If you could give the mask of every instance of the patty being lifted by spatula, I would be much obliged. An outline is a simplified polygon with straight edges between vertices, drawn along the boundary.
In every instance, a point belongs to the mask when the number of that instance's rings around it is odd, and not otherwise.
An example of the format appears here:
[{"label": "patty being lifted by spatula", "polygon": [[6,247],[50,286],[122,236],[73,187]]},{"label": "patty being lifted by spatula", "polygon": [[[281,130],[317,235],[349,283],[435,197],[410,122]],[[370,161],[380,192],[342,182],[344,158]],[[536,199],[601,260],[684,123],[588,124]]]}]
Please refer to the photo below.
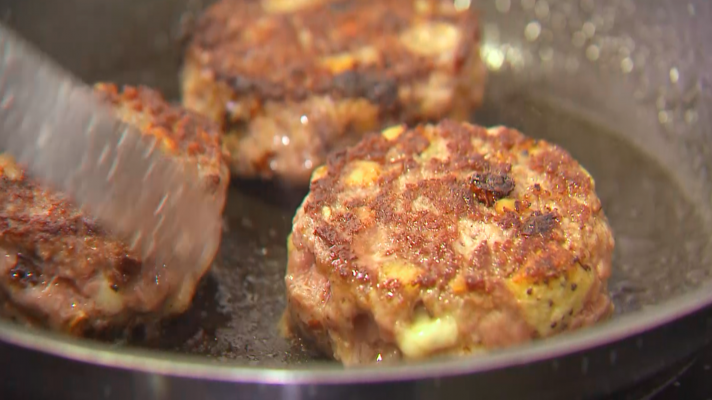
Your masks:
[{"label": "patty being lifted by spatula", "polygon": [[380,129],[393,123],[437,120],[446,117],[462,119],[482,101],[486,72],[479,54],[480,30],[477,12],[450,0],[221,0],[209,8],[198,22],[186,53],[182,81],[183,102],[186,107],[204,114],[223,125],[226,134],[224,145],[231,155],[233,175],[250,178],[278,179],[305,186],[314,168],[323,163],[328,152],[353,144],[366,132]]},{"label": "patty being lifted by spatula", "polygon": [[486,128],[446,120],[436,125],[421,125],[409,130],[401,125],[369,136],[350,149],[331,155],[326,165],[315,170],[309,194],[294,218],[292,235],[288,240],[289,258],[286,282],[288,304],[287,323],[294,332],[314,342],[321,350],[348,365],[407,359],[418,359],[440,355],[465,355],[529,341],[590,325],[609,316],[614,309],[605,285],[610,275],[614,241],[591,175],[564,150],[553,144],[528,138],[518,131],[502,127]]},{"label": "patty being lifted by spatula", "polygon": [[[30,325],[38,325],[79,335],[91,335],[157,321],[164,317],[182,312],[190,305],[197,283],[210,266],[210,262],[196,267],[189,276],[167,265],[159,280],[153,265],[145,268],[139,256],[129,250],[129,246],[118,239],[72,204],[65,195],[49,190],[26,176],[21,167],[8,155],[0,155],[0,312]],[[223,160],[220,144],[220,132],[217,126],[205,118],[167,103],[158,92],[144,87],[125,87],[120,91],[114,84],[95,85],[96,94],[112,105],[123,121],[138,128],[143,134],[157,137],[162,151],[186,163],[197,163],[204,189],[217,199],[216,206],[224,207],[229,176],[227,164]]]}]

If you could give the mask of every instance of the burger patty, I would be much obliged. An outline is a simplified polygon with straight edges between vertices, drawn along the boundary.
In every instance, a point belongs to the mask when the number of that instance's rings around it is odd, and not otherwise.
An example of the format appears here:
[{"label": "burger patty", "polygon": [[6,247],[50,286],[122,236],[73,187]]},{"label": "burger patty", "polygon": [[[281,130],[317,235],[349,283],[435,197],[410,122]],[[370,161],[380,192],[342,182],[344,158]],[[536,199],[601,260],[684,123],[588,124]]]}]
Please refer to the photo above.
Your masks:
[{"label": "burger patty", "polygon": [[436,125],[396,126],[366,137],[354,147],[330,155],[326,165],[315,170],[311,180],[310,191],[293,220],[293,230],[288,240],[289,258],[286,276],[287,301],[286,321],[290,331],[312,341],[322,351],[347,365],[404,359],[417,359],[438,355],[466,355],[546,337],[593,324],[609,316],[614,309],[607,292],[614,241],[591,176],[565,150],[545,141],[528,138],[514,129],[502,127],[487,128],[446,120]]},{"label": "burger patty", "polygon": [[[30,325],[37,325],[78,335],[92,335],[154,321],[166,316],[184,311],[190,303],[198,281],[209,267],[210,263],[196,267],[194,275],[184,276],[167,267],[159,283],[152,267],[144,266],[141,259],[124,243],[83,213],[63,194],[49,190],[27,176],[8,154],[0,157],[0,312]],[[120,92],[114,84],[96,84],[96,94],[114,106],[117,114],[123,121],[136,127],[144,134],[159,137],[161,150],[185,163],[197,163],[205,190],[215,196],[219,207],[223,208],[229,179],[229,168],[223,160],[218,127],[207,119],[166,103],[160,94],[148,88],[125,87]]]},{"label": "burger patty", "polygon": [[276,177],[292,183],[307,185],[313,168],[324,163],[327,153],[359,141],[364,132],[377,130],[394,123],[436,120],[446,117],[464,118],[482,101],[485,72],[479,53],[480,29],[476,13],[468,9],[458,10],[452,0],[222,0],[208,9],[196,25],[185,58],[182,77],[183,105],[222,123],[226,134],[224,145],[232,157],[231,166],[233,173],[241,177],[271,179]]}]

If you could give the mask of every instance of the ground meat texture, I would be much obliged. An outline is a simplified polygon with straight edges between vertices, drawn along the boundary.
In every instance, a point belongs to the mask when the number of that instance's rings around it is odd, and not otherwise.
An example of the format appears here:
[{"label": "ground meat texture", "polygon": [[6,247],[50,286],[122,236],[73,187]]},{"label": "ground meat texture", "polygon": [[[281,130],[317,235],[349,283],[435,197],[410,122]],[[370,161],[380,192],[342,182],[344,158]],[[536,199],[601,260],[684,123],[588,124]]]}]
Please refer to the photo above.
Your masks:
[{"label": "ground meat texture", "polygon": [[182,92],[184,105],[222,123],[227,135],[223,144],[232,156],[231,167],[235,175],[250,178],[277,179],[306,186],[313,168],[324,163],[327,154],[353,144],[362,138],[364,132],[381,129],[394,123],[432,121],[447,117],[464,119],[482,100],[486,71],[479,57],[480,30],[476,12],[471,9],[459,9],[449,0],[222,0],[208,9],[193,29],[182,72]]},{"label": "ground meat texture", "polygon": [[[192,276],[177,275],[167,266],[161,281],[157,281],[153,268],[144,268],[140,257],[129,250],[129,246],[118,239],[75,206],[64,194],[49,190],[28,177],[9,155],[0,155],[0,314],[28,323],[78,335],[90,335],[123,330],[139,324],[155,322],[164,317],[184,311],[190,304],[197,283],[211,264],[198,266]],[[198,163],[204,189],[215,196],[220,207],[224,206],[230,171],[223,157],[219,141],[219,128],[206,118],[166,103],[160,94],[148,88],[124,87],[121,91],[114,84],[97,84],[96,94],[112,105],[121,119],[139,129],[142,133],[159,138],[161,150],[187,163]]]},{"label": "ground meat texture", "polygon": [[285,315],[287,331],[311,341],[326,354],[348,365],[425,358],[437,355],[466,355],[526,342],[591,325],[610,316],[614,308],[607,292],[614,240],[590,175],[565,150],[553,144],[528,138],[514,129],[499,127],[487,128],[446,120],[436,125],[396,126],[366,137],[354,147],[331,155],[325,165],[314,170],[309,193],[293,219],[293,230],[288,241],[289,257],[286,280],[288,306]]}]

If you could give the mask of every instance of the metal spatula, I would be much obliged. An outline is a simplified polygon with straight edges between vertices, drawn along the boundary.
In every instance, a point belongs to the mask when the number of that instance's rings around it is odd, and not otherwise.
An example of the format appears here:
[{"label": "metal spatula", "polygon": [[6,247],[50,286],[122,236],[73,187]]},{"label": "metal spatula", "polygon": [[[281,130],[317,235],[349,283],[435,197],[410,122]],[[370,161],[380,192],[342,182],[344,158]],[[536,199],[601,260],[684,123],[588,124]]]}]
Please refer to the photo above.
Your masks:
[{"label": "metal spatula", "polygon": [[197,167],[166,156],[156,149],[156,141],[118,120],[108,105],[101,103],[91,87],[78,80],[6,27],[0,25],[0,150],[10,153],[35,178],[71,196],[72,200],[114,233],[125,239],[147,262],[156,262],[158,279],[162,268],[180,268],[187,274],[214,257],[219,243],[221,224],[220,209],[213,198],[198,187]]}]

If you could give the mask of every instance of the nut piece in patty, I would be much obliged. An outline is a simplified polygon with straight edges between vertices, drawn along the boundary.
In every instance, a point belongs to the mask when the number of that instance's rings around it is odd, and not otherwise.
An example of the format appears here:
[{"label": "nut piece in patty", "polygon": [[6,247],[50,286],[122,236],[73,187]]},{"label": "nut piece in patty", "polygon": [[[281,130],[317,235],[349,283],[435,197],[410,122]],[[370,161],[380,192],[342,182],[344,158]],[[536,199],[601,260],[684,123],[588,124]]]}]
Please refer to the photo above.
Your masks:
[{"label": "nut piece in patty", "polygon": [[466,355],[546,337],[593,324],[609,316],[614,308],[607,292],[614,241],[591,177],[566,151],[552,144],[528,138],[518,131],[502,127],[487,128],[446,120],[436,125],[398,126],[367,136],[354,147],[330,155],[326,165],[314,170],[310,191],[296,215],[288,242],[289,258],[286,279],[288,306],[284,317],[290,331],[314,342],[322,351],[347,365],[404,359],[420,359],[436,355]]},{"label": "nut piece in patty", "polygon": [[363,134],[399,122],[413,123],[450,117],[463,120],[482,100],[486,71],[479,57],[480,31],[476,13],[470,9],[458,11],[450,0],[221,0],[206,11],[198,23],[187,51],[182,76],[183,105],[222,123],[226,134],[223,144],[232,156],[231,169],[240,177],[278,178],[298,185],[307,184],[313,168],[324,163],[328,153],[359,141]]},{"label": "nut piece in patty", "polygon": [[[144,268],[141,260],[123,243],[74,206],[65,195],[47,189],[27,177],[9,155],[1,155],[0,160],[0,313],[31,325],[38,325],[79,335],[90,335],[156,321],[163,317],[184,311],[190,304],[196,285],[211,264],[202,265],[190,276],[174,273],[168,265],[159,283],[152,268]],[[138,128],[145,134],[160,137],[162,150],[186,163],[197,163],[207,191],[215,196],[220,207],[224,206],[230,171],[223,160],[218,127],[206,118],[167,104],[159,93],[147,88],[126,87],[120,92],[114,84],[97,84],[95,88],[98,95],[112,104],[122,120]]]}]

